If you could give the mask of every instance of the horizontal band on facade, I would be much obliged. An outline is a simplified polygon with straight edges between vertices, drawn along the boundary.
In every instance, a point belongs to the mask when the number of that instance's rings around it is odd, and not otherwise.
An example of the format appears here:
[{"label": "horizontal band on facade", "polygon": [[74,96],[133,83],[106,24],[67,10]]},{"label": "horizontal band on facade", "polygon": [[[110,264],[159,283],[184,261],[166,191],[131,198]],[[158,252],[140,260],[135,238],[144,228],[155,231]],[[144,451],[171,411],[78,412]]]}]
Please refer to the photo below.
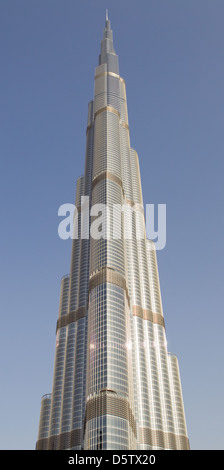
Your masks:
[{"label": "horizontal band on facade", "polygon": [[94,123],[94,122],[90,124],[89,124],[86,129],[86,134],[87,134],[89,130],[93,127]]},{"label": "horizontal band on facade", "polygon": [[101,108],[96,111],[94,116],[95,118],[101,113],[107,111],[111,112],[115,114],[120,118],[120,114],[119,111],[111,106],[106,106],[102,108]]},{"label": "horizontal band on facade", "polygon": [[86,312],[86,307],[79,307],[77,310],[73,311],[70,312],[65,315],[64,315],[59,318],[58,317],[56,331],[56,333],[59,328],[66,326],[71,323],[74,322],[78,321],[80,318],[84,318],[86,316],[87,310]]},{"label": "horizontal band on facade", "polygon": [[90,398],[87,403],[86,406],[85,423],[84,428],[86,428],[86,425],[89,420],[99,417],[99,416],[110,415],[126,419],[129,423],[136,438],[137,429],[136,426],[136,422],[129,403],[128,399],[120,396],[112,392],[105,391],[100,393],[98,396]]},{"label": "horizontal band on facade", "polygon": [[95,74],[95,79],[97,79],[103,76],[111,76],[116,78],[120,80],[121,82],[125,84],[125,80],[117,74],[113,72],[102,72],[100,73],[96,75]]},{"label": "horizontal band on facade", "polygon": [[130,306],[130,300],[128,290],[124,276],[116,271],[112,268],[107,267],[103,267],[102,269],[91,277],[89,283],[89,290],[91,290],[102,284],[106,283],[107,282],[115,285],[125,290],[127,298],[129,304]]},{"label": "horizontal band on facade", "polygon": [[158,313],[155,313],[148,309],[144,309],[140,306],[133,305],[132,308],[132,310],[133,316],[137,316],[145,320],[148,320],[154,323],[161,325],[165,327],[165,324],[164,319],[162,315]]},{"label": "horizontal band on facade", "polygon": [[129,132],[129,125],[123,121],[121,121],[121,125],[127,129]]},{"label": "horizontal band on facade", "polygon": [[[105,180],[103,179],[108,179],[115,182],[121,187],[123,195],[124,196],[124,192],[122,180],[119,177],[108,171],[104,171],[95,177],[94,178],[92,182],[92,189],[101,181]],[[140,212],[144,215],[144,208],[139,202],[135,202],[131,200],[124,197],[123,201],[124,206],[126,204],[132,207],[136,212],[136,210]],[[75,206],[77,213],[81,213],[83,207],[82,203],[80,206]],[[85,196],[83,197],[87,197],[89,196]]]},{"label": "horizontal band on facade", "polygon": [[120,178],[116,175],[111,172],[106,170],[102,172],[93,178],[92,183],[92,189],[101,181],[107,179],[108,179],[116,183],[123,189],[123,186],[121,178]]},{"label": "horizontal band on facade", "polygon": [[70,449],[74,447],[80,447],[81,449],[82,437],[82,430],[83,429],[79,428],[71,431],[66,432],[52,436],[48,438],[39,439],[36,444],[36,450],[59,450]]},{"label": "horizontal band on facade", "polygon": [[139,210],[143,215],[144,213],[144,208],[140,203],[136,202],[133,201],[133,200],[125,198],[125,203],[131,206],[132,208],[133,206],[135,210]]},{"label": "horizontal band on facade", "polygon": [[[129,131],[129,129],[130,131],[129,126],[126,122],[122,121],[121,120],[120,124]],[[93,122],[87,126],[86,131],[86,135],[90,129],[94,126],[94,122]]]},{"label": "horizontal band on facade", "polygon": [[156,430],[148,428],[143,428],[139,427],[139,438],[140,444],[147,445],[154,447],[160,447],[164,449],[177,450],[188,450],[190,449],[188,437],[184,435],[179,435],[174,433],[161,431],[162,430]]}]

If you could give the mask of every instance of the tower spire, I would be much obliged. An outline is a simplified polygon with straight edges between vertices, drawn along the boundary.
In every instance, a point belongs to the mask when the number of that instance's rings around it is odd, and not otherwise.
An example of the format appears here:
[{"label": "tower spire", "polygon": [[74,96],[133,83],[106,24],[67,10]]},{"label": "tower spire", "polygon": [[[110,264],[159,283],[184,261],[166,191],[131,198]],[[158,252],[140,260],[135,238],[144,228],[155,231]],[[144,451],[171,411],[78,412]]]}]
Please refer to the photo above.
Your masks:
[{"label": "tower spire", "polygon": [[106,17],[105,26],[103,32],[103,37],[101,43],[101,49],[99,59],[99,65],[103,64],[107,64],[107,71],[110,72],[114,73],[119,74],[118,57],[115,52],[113,45],[113,33],[111,29],[111,23],[109,19],[108,10],[107,8],[106,10]]}]

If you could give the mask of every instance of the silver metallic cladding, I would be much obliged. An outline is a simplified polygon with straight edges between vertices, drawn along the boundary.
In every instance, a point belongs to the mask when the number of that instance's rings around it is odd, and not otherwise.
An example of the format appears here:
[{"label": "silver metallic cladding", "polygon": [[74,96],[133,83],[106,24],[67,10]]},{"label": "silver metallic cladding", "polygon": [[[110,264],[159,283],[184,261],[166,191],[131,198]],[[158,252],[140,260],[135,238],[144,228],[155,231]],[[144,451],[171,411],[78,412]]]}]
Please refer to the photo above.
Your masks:
[{"label": "silver metallic cladding", "polygon": [[[128,204],[129,210],[127,220],[122,214],[122,236],[125,229],[133,234],[141,232],[144,238],[116,239],[81,239],[81,213],[78,211],[78,238],[72,241],[70,276],[62,278],[58,324],[57,329],[55,359],[52,394],[42,399],[37,449],[185,449],[189,448],[177,357],[167,352],[167,348],[156,254],[154,243],[146,238],[140,172],[137,152],[130,147],[130,140],[125,81],[119,75],[118,59],[113,46],[113,35],[107,18],[101,48],[98,66],[95,71],[94,100],[89,103],[86,136],[85,175],[77,180],[76,205],[80,209],[82,196],[90,197],[90,206],[103,203],[111,209],[114,204]],[[110,221],[106,219],[108,233],[112,235]],[[135,204],[139,204],[137,211],[131,211]]]}]

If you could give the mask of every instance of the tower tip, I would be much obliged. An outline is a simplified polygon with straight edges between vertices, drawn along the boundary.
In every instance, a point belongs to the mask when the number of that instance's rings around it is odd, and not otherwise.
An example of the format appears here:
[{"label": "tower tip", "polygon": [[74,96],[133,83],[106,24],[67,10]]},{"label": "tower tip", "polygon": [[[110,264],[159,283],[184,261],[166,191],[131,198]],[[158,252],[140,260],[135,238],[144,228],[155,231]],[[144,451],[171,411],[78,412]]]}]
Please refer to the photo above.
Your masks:
[{"label": "tower tip", "polygon": [[108,21],[108,9],[106,9],[106,21]]}]

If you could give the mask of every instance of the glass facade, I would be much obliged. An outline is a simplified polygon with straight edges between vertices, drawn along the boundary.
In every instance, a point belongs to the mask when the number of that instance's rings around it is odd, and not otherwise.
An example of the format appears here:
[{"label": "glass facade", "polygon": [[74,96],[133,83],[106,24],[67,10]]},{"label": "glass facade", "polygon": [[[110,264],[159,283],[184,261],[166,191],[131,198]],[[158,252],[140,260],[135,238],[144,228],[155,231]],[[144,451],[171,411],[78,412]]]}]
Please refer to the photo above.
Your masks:
[{"label": "glass facade", "polygon": [[[44,396],[42,400],[37,449],[85,449],[90,450],[103,449],[188,449],[189,445],[186,427],[178,363],[176,356],[168,354],[156,255],[154,244],[146,236],[138,153],[130,147],[130,142],[125,81],[119,75],[118,57],[114,50],[110,21],[106,19],[98,65],[95,70],[94,100],[89,103],[86,136],[86,155],[84,176],[77,180],[76,199],[77,216],[75,222],[78,235],[72,242],[70,274],[62,279],[58,322],[57,327],[53,383],[51,396]],[[94,210],[83,225],[82,212],[82,196],[88,197],[90,209]],[[113,208],[119,205],[122,209],[119,217],[114,218]],[[102,212],[102,204],[107,208]]]}]

